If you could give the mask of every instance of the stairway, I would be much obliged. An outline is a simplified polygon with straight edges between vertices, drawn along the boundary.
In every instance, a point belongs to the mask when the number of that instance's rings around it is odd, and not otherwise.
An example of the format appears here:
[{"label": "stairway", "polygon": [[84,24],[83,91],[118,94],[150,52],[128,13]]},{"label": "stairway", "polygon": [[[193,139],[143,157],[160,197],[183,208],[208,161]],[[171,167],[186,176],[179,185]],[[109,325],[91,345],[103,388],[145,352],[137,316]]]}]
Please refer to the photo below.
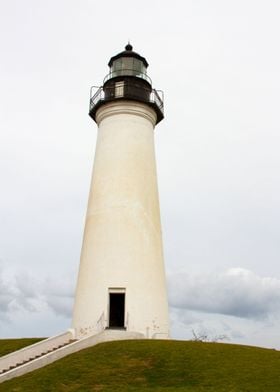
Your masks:
[{"label": "stairway", "polygon": [[61,334],[42,340],[34,344],[24,347],[23,348],[0,357],[0,383],[19,374],[25,374],[28,369],[38,368],[38,363],[45,362],[50,357],[55,357],[59,355],[59,352],[63,351],[75,343],[73,331],[69,329]]},{"label": "stairway", "polygon": [[46,351],[45,350],[39,354],[36,355],[27,359],[10,366],[7,368],[0,370],[0,375],[1,375],[11,370],[19,367],[34,360],[42,357],[45,355],[55,351],[72,343],[76,341],[76,339],[68,339],[70,340],[63,344],[60,344],[57,346]]},{"label": "stairway", "polygon": [[66,356],[74,353],[86,348],[91,347],[102,342],[118,340],[137,339],[141,339],[145,338],[143,334],[135,332],[131,332],[115,330],[105,330],[97,334],[86,336],[83,338],[75,340],[73,330],[69,330],[61,334],[44,340],[2,357],[0,357],[0,383],[5,382],[5,381],[22,375],[43,367]]}]

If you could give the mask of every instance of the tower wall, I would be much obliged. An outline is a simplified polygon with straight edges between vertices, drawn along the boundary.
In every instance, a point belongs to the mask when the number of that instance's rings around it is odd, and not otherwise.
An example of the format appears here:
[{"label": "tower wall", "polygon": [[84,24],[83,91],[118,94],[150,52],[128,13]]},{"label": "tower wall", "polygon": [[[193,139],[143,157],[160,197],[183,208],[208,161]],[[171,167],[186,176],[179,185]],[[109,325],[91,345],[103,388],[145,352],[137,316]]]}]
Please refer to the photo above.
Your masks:
[{"label": "tower wall", "polygon": [[78,338],[90,333],[97,333],[109,325],[109,292],[125,293],[124,327],[127,331],[140,332],[149,338],[167,338],[169,334],[168,309],[164,269],[157,183],[154,146],[154,128],[156,121],[156,115],[153,109],[144,104],[131,101],[120,100],[102,105],[96,113],[96,121],[98,125],[98,136],[86,220],[74,309],[73,324]]}]

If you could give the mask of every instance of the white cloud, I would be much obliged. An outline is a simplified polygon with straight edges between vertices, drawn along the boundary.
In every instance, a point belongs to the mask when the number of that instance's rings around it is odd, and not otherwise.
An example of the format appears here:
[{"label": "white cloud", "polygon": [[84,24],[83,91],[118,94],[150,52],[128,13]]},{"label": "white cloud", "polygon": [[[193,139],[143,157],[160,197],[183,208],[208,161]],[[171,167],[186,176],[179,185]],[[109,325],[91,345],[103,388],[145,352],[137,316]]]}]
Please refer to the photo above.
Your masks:
[{"label": "white cloud", "polygon": [[172,338],[179,339],[193,339],[193,331],[198,335],[206,335],[210,341],[220,336],[226,336],[225,342],[275,348],[280,349],[279,334],[279,325],[280,319],[279,315],[272,316],[268,319],[249,319],[226,315],[188,310],[181,308],[170,308]]},{"label": "white cloud", "polygon": [[194,276],[187,274],[180,274],[169,276],[169,284],[170,304],[172,307],[197,311],[210,313],[214,313],[252,319],[259,319],[267,317],[271,314],[279,312],[280,308],[280,280],[275,278],[267,277],[261,277],[248,270],[240,268],[233,268],[219,274],[207,273]]},{"label": "white cloud", "polygon": [[9,311],[11,305],[14,299],[15,295],[15,291],[14,289],[9,283],[3,275],[2,271],[0,269],[0,320],[5,320],[7,319],[7,315]]},{"label": "white cloud", "polygon": [[73,293],[74,291],[72,281],[67,277],[57,277],[55,280],[49,277],[44,279],[39,279],[28,273],[18,273],[15,277],[8,278],[2,274],[0,274],[0,319],[5,320],[9,320],[13,318],[15,313],[27,312],[27,314],[45,312],[49,310],[53,311],[57,315],[69,318],[71,316],[73,301]]}]

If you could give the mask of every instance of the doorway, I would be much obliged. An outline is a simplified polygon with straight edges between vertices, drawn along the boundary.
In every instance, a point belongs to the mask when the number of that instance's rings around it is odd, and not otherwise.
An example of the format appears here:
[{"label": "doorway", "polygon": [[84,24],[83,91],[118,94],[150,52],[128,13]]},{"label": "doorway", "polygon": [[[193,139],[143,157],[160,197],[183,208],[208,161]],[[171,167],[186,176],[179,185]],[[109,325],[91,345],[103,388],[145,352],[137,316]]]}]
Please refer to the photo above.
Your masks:
[{"label": "doorway", "polygon": [[109,328],[125,328],[124,321],[125,323],[125,293],[109,293]]}]

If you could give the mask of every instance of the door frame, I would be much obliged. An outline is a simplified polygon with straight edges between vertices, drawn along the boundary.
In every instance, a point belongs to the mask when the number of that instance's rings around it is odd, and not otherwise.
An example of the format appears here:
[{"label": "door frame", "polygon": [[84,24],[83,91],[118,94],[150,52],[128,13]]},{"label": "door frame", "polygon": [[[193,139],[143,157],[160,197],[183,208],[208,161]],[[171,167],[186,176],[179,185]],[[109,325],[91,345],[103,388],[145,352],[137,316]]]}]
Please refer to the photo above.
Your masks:
[{"label": "door frame", "polygon": [[120,287],[110,287],[112,288],[108,288],[108,292],[107,297],[108,298],[107,303],[107,315],[108,313],[107,322],[107,328],[110,329],[110,294],[124,294],[124,326],[119,328],[127,329],[126,328],[127,319],[126,310],[126,288]]}]

